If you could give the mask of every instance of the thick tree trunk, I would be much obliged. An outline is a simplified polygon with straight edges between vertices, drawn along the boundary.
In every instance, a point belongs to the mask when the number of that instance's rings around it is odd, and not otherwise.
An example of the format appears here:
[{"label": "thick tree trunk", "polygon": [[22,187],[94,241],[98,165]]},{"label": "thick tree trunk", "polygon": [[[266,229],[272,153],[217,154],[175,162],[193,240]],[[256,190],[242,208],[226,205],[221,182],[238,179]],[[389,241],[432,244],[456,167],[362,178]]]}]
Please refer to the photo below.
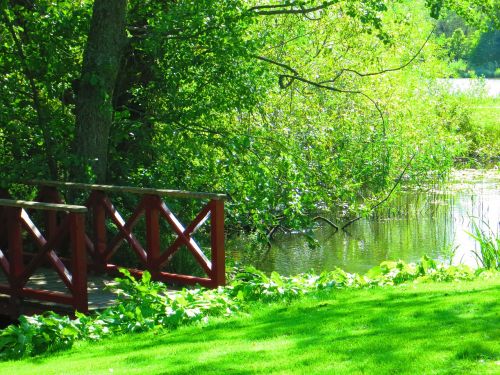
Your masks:
[{"label": "thick tree trunk", "polygon": [[112,103],[113,93],[126,40],[126,18],[127,0],[95,0],[94,4],[90,30],[84,54],[81,79],[76,101],[76,123],[75,152],[78,160],[73,172],[73,178],[81,180],[90,180],[89,172],[94,175],[96,182],[102,183],[106,181],[108,146],[113,113]]}]

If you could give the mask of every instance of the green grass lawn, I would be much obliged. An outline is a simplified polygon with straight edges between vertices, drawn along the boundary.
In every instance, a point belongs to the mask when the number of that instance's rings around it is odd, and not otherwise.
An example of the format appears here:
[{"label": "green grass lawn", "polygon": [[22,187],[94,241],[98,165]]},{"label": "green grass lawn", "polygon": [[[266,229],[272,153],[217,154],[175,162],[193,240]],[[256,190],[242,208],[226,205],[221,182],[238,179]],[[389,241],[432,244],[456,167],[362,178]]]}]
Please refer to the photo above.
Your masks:
[{"label": "green grass lawn", "polygon": [[172,332],[134,334],[107,339],[98,343],[79,343],[69,351],[26,360],[0,363],[0,374],[251,374],[255,373],[304,374],[500,374],[500,276],[493,279],[468,282],[417,284],[394,288],[390,287],[367,290],[340,290],[305,298],[288,305],[281,304],[266,306],[260,305],[248,316],[214,321],[205,326],[185,327]]}]

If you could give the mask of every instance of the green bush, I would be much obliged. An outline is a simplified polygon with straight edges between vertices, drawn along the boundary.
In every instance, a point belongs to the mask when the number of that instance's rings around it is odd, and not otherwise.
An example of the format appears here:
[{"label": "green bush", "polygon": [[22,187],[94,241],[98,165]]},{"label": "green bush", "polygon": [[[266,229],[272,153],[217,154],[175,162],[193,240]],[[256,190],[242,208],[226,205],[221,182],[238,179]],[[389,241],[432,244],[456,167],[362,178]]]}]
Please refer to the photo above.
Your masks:
[{"label": "green bush", "polygon": [[78,320],[72,320],[66,316],[61,316],[53,312],[48,312],[42,315],[26,316],[20,316],[18,325],[11,325],[0,332],[0,359],[4,359],[21,358],[25,356],[60,350],[66,348],[70,348],[75,340],[82,337],[80,327],[82,323]]}]

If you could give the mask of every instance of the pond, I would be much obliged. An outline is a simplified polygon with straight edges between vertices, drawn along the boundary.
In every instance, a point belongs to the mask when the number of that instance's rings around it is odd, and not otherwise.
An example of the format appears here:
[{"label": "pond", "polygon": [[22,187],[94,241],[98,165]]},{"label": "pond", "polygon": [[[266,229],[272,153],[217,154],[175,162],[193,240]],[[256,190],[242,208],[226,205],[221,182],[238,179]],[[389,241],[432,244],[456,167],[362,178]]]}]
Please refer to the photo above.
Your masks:
[{"label": "pond", "polygon": [[228,253],[229,257],[243,264],[252,264],[266,272],[276,271],[286,276],[312,270],[319,272],[323,270],[332,270],[338,267],[350,272],[364,272],[386,260],[416,261],[425,254],[445,262],[464,263],[476,267],[476,261],[473,251],[477,250],[477,243],[468,233],[473,232],[473,221],[486,230],[488,226],[495,233],[499,233],[500,209],[500,171],[496,170],[482,171],[465,170],[454,172],[449,183],[443,188],[424,191],[405,191],[398,194],[383,210],[379,218],[362,219],[347,228],[348,232],[335,232],[331,226],[322,226],[312,231],[312,236],[318,241],[319,247],[309,247],[307,239],[303,234],[278,235],[270,248],[250,249],[242,244],[245,240],[237,240],[228,243]]}]

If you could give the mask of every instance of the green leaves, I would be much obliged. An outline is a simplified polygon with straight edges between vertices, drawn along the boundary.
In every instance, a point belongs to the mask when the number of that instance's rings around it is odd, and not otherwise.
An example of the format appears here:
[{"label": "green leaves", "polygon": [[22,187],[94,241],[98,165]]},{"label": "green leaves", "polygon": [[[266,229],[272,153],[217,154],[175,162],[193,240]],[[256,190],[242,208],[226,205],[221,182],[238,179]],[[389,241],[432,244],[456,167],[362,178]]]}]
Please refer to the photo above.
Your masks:
[{"label": "green leaves", "polygon": [[490,228],[485,229],[480,227],[474,220],[472,226],[473,233],[467,233],[478,242],[479,249],[473,251],[477,261],[480,265],[486,269],[500,270],[500,237],[498,233],[496,233]]},{"label": "green leaves", "polygon": [[[108,175],[111,182],[143,186],[157,186],[179,189],[228,192],[234,199],[228,206],[227,227],[231,230],[256,230],[263,236],[277,223],[298,231],[311,226],[310,216],[322,210],[334,210],[345,214],[360,211],[362,206],[383,196],[415,148],[422,147],[408,174],[419,182],[433,170],[442,172],[450,167],[459,148],[459,137],[451,130],[459,127],[466,115],[449,105],[449,98],[437,98],[426,84],[444,70],[436,59],[437,51],[431,41],[405,70],[370,76],[364,74],[401,66],[412,58],[430,30],[431,23],[424,3],[372,0],[326,2],[329,6],[307,17],[303,14],[286,14],[267,17],[248,14],[249,3],[241,0],[164,2],[157,0],[145,2],[134,0],[129,2],[128,44],[114,98],[113,130],[110,138]],[[0,30],[0,125],[0,166],[5,176],[17,179],[20,171],[33,177],[48,175],[47,158],[54,160],[61,179],[67,179],[69,170],[84,162],[67,153],[74,143],[74,106],[79,84],[80,68],[92,1],[44,1],[36,1],[33,10],[20,6],[9,8],[9,14],[22,40],[28,67],[40,95],[45,127],[39,126],[30,82],[6,27]],[[291,71],[283,66],[288,66],[313,82],[325,82],[346,93],[324,91],[294,79],[284,91],[278,86],[279,77]],[[286,9],[326,5],[324,1],[294,1],[275,8]],[[428,7],[437,13],[443,1],[428,0]],[[456,0],[445,3],[465,10],[466,2]],[[91,76],[82,78],[96,86],[101,85],[100,78]],[[272,64],[255,56],[262,56],[279,64]],[[480,9],[479,1],[473,1],[474,8]]]},{"label": "green leaves", "polygon": [[69,146],[73,137],[71,105],[75,102],[71,83],[79,74],[79,65],[89,12],[90,1],[81,1],[77,3],[70,1],[52,2],[43,0],[34,2],[9,2],[6,8],[0,14],[0,66],[0,121],[2,129],[11,142],[0,144],[0,164],[3,170],[15,179],[20,177],[20,170],[32,176],[49,176],[49,163],[53,163],[50,168],[53,171],[66,164]]},{"label": "green leaves", "polygon": [[426,5],[430,10],[430,15],[436,19],[440,18],[445,11],[449,12],[453,12],[461,16],[469,23],[477,27],[484,27],[489,23],[499,24],[500,13],[498,11],[498,3],[495,3],[495,0],[451,0],[447,1],[443,0],[426,0]]},{"label": "green leaves", "polygon": [[440,18],[441,10],[444,4],[444,0],[426,0],[426,5],[428,8],[429,6],[431,18],[432,17],[436,19]]},{"label": "green leaves", "polygon": [[70,348],[75,340],[82,337],[79,320],[72,320],[66,316],[60,316],[52,312],[48,312],[43,315],[36,315],[31,317],[21,316],[19,319],[19,324],[10,326],[0,332],[0,359],[15,359],[47,352],[56,351]]}]

